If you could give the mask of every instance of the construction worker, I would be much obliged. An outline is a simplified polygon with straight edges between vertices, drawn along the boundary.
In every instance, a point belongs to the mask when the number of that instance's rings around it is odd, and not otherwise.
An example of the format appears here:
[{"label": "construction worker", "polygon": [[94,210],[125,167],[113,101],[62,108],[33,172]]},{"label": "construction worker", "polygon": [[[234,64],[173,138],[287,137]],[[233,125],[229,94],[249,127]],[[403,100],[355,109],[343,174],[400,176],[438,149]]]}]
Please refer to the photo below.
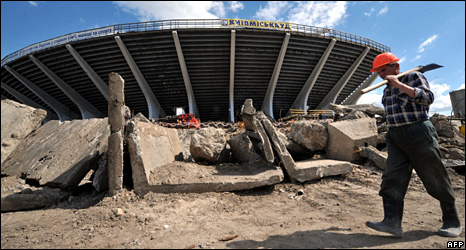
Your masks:
[{"label": "construction worker", "polygon": [[386,169],[382,176],[382,181],[379,193],[383,200],[384,218],[382,222],[366,222],[367,226],[378,231],[389,233],[397,237],[402,237],[403,232],[401,224],[404,206],[404,200],[413,169],[415,170],[423,183],[428,193],[439,201],[442,212],[443,226],[438,230],[439,235],[447,237],[457,237],[462,231],[455,203],[455,199],[449,176],[441,159],[438,142],[438,136],[435,128],[429,119],[429,106],[435,101],[427,80],[421,72],[413,72],[400,79],[396,77],[400,72],[399,60],[394,54],[386,52],[378,55],[374,60],[371,72],[377,71],[381,78],[388,81],[383,93],[382,102],[385,110],[388,129],[386,136],[386,143],[388,151],[388,157],[386,163]]}]

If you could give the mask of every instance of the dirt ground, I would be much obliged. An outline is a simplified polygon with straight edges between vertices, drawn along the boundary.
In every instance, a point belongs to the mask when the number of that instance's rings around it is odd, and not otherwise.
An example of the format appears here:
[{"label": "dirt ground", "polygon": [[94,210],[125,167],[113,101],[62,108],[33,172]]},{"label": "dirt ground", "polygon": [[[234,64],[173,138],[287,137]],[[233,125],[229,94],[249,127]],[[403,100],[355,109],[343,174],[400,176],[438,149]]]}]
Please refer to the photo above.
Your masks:
[{"label": "dirt ground", "polygon": [[[371,163],[356,166],[351,173],[341,176],[329,177],[301,184],[294,184],[286,180],[281,184],[244,191],[216,193],[175,193],[171,194],[149,193],[143,197],[137,197],[130,188],[111,198],[107,193],[81,192],[52,207],[39,210],[1,213],[1,248],[170,248],[193,249],[204,248],[210,249],[217,248],[372,248],[421,249],[447,248],[449,241],[465,241],[464,229],[459,238],[445,238],[435,234],[442,223],[439,202],[427,194],[419,179],[414,172],[405,201],[403,224],[404,236],[400,239],[373,230],[364,225],[366,221],[379,221],[383,219],[382,199],[378,195],[382,172]],[[465,224],[465,177],[448,168],[457,200],[457,206],[463,228]]]}]

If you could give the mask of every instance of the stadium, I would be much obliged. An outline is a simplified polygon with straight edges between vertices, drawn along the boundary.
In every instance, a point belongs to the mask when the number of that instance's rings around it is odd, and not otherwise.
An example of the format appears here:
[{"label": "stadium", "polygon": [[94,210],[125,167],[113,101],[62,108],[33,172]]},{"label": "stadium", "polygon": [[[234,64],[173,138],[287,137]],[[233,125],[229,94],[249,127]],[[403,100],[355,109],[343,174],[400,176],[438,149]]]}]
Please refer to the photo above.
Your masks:
[{"label": "stadium", "polygon": [[47,119],[73,120],[108,116],[108,89],[109,73],[116,72],[125,80],[125,104],[135,114],[139,112],[150,119],[174,115],[182,108],[186,113],[192,113],[203,122],[208,121],[237,122],[244,100],[252,99],[256,108],[272,118],[279,119],[289,114],[290,109],[311,110],[327,110],[330,103],[343,104],[355,104],[361,95],[359,90],[372,84],[378,75],[370,73],[373,59],[380,53],[390,51],[389,47],[363,37],[332,29],[282,22],[234,19],[203,19],[189,20],[183,19],[119,24],[95,29],[75,32],[30,45],[3,58],[1,74],[2,99],[10,99],[35,107],[45,109],[48,113]]}]

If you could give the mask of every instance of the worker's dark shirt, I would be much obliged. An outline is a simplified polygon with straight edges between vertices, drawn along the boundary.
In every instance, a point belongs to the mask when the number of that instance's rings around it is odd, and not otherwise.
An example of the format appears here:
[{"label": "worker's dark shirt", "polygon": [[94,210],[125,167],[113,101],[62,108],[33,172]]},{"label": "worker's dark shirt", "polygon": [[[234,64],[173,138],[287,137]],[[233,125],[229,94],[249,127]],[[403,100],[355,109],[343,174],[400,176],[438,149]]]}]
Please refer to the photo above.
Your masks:
[{"label": "worker's dark shirt", "polygon": [[382,102],[386,114],[387,124],[389,128],[402,126],[422,121],[429,119],[428,113],[430,104],[432,104],[434,100],[434,95],[431,91],[427,79],[419,72],[412,72],[405,76],[401,81],[403,83],[414,88],[416,97],[412,98],[402,91],[388,84],[384,91]]}]

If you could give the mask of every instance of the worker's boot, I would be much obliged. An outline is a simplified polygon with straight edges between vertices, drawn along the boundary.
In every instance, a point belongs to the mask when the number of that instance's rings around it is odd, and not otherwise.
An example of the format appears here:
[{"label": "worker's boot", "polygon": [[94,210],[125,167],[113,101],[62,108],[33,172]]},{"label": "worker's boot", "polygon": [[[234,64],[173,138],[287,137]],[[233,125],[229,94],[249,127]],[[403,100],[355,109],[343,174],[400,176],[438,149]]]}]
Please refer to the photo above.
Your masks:
[{"label": "worker's boot", "polygon": [[440,204],[442,211],[443,216],[442,217],[443,223],[442,227],[438,230],[438,234],[445,237],[457,237],[462,231],[462,229],[454,201],[452,202],[440,202]]},{"label": "worker's boot", "polygon": [[374,222],[366,221],[366,225],[371,228],[378,231],[383,232],[389,233],[393,235],[398,238],[402,237],[403,233],[401,225],[404,203],[403,201],[392,200],[387,198],[383,198],[384,216],[383,221],[378,223]]}]

